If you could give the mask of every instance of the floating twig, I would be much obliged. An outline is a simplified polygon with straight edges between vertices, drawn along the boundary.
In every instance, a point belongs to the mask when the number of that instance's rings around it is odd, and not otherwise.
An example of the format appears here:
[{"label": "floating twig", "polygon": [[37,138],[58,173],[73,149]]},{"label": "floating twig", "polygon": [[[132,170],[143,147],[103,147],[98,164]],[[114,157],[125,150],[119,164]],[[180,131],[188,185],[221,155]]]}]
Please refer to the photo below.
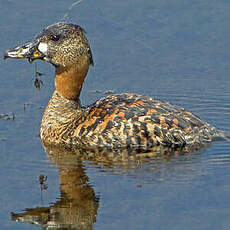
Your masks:
[{"label": "floating twig", "polygon": [[4,113],[0,114],[0,119],[11,120],[15,120],[15,115],[12,111],[12,113]]}]

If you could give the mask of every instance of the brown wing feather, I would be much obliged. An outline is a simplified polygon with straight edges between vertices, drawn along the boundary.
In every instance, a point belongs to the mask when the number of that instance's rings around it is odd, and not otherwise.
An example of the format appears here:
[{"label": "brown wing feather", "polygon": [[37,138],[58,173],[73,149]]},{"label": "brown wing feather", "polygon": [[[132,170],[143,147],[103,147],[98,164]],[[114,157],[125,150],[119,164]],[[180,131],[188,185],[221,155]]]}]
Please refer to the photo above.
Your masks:
[{"label": "brown wing feather", "polygon": [[200,144],[203,142],[211,141],[212,138],[216,133],[215,129],[207,123],[203,121],[198,117],[180,107],[166,102],[155,100],[150,97],[142,96],[131,94],[120,94],[118,95],[112,95],[98,101],[85,110],[81,119],[76,121],[78,124],[73,136],[80,140],[83,144],[95,146],[106,146],[111,148],[124,147],[135,147],[148,148],[157,145],[164,145],[173,147],[178,146],[183,146],[186,144]]}]

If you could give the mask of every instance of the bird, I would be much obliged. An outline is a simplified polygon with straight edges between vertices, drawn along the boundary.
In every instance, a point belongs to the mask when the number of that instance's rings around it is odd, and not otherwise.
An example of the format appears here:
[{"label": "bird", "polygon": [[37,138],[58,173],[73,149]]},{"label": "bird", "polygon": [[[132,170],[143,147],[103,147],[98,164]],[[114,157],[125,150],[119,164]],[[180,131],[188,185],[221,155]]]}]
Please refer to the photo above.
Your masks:
[{"label": "bird", "polygon": [[84,80],[88,72],[90,66],[94,64],[92,53],[85,31],[81,26],[70,23],[62,22],[57,22],[44,29],[29,42],[11,49],[5,51],[3,55],[4,59],[9,58],[28,59],[31,64],[34,60],[39,59],[51,63],[55,69],[55,90],[44,112],[41,123],[40,130],[40,135],[42,142],[57,145],[69,145],[82,146],[92,148],[98,148],[117,149],[124,148],[149,149],[156,146],[163,146],[171,148],[181,148],[185,146],[202,146],[225,136],[224,132],[217,129],[197,116],[181,107],[167,102],[155,99],[152,97],[129,93],[117,94],[113,94],[103,98],[88,106],[82,106],[79,98]]}]

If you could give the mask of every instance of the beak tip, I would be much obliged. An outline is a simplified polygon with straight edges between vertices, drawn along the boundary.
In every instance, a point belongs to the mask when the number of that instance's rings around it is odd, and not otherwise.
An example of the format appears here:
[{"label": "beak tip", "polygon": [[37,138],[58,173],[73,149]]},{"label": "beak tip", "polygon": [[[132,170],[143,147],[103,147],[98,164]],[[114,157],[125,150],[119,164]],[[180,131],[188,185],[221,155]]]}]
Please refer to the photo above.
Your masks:
[{"label": "beak tip", "polygon": [[8,52],[6,50],[3,54],[3,56],[2,56],[4,60],[8,58],[9,58]]}]

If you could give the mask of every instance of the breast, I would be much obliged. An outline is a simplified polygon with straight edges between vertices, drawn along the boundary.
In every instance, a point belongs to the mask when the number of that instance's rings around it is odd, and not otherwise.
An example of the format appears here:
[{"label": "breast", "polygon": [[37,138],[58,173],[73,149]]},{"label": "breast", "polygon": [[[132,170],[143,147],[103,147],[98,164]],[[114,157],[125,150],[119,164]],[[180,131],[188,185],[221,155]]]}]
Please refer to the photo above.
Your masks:
[{"label": "breast", "polygon": [[112,148],[129,147],[147,149],[158,145],[162,145],[172,147],[180,147],[187,144],[191,145],[200,144],[211,141],[213,136],[215,136],[216,130],[210,125],[191,113],[182,108],[166,102],[156,100],[150,97],[131,94],[120,94],[118,95],[112,95],[102,99],[87,108],[77,120],[77,128],[74,130],[72,138],[73,143],[80,143],[87,146],[104,147]]}]

